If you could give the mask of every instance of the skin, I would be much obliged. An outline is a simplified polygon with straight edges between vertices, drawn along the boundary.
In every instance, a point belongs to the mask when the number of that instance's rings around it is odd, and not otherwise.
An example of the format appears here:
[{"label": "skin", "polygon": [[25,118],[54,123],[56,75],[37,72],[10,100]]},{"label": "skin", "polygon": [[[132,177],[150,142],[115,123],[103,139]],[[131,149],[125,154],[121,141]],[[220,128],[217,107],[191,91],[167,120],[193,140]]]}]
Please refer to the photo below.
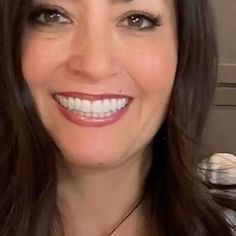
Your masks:
[{"label": "skin", "polygon": [[[68,235],[103,235],[117,220],[134,201],[141,192],[143,182],[149,167],[149,146],[153,137],[160,127],[165,116],[174,81],[177,62],[177,42],[174,4],[172,0],[136,0],[129,2],[122,2],[106,0],[41,0],[40,2],[36,0],[35,4],[43,3],[57,5],[67,11],[66,18],[66,24],[55,22],[48,25],[29,23],[25,30],[22,47],[22,67],[24,76],[34,99],[40,116],[45,126],[54,139],[64,156],[64,160],[58,161],[59,175],[59,194],[63,200],[61,204],[65,217],[65,226],[70,221],[70,231],[66,228]],[[124,116],[115,123],[101,127],[84,127],[73,123],[65,119],[59,111],[51,95],[51,93],[73,91],[92,94],[119,94],[129,96],[133,98],[128,110]],[[127,13],[134,10],[144,11],[160,17],[161,25],[150,29],[140,30],[136,27],[127,24]],[[114,235],[132,235],[142,211],[138,209]]]}]

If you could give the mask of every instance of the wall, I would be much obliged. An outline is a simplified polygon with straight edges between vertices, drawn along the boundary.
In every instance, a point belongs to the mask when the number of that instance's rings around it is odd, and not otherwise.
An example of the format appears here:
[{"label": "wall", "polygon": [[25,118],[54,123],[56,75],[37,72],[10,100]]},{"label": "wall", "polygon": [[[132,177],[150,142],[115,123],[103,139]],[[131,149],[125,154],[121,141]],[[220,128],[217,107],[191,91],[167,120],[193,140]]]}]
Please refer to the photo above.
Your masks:
[{"label": "wall", "polygon": [[207,143],[211,145],[217,152],[230,152],[236,155],[236,0],[212,0],[213,7],[216,15],[216,19],[219,45],[219,79],[215,99],[214,106],[211,112],[205,135]]}]

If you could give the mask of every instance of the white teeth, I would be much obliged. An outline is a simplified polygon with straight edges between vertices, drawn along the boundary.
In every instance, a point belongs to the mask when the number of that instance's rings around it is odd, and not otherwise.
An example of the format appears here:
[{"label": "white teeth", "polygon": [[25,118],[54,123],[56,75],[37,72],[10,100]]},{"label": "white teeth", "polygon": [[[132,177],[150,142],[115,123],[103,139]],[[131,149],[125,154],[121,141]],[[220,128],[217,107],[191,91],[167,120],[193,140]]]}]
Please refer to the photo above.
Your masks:
[{"label": "white teeth", "polygon": [[98,117],[100,118],[104,118],[105,116],[106,115],[102,112],[100,113],[98,113]]},{"label": "white teeth", "polygon": [[101,100],[96,100],[98,101],[93,101],[92,104],[92,111],[93,113],[97,113],[101,112],[102,108],[103,105]]},{"label": "white teeth", "polygon": [[68,99],[66,97],[62,97],[61,100],[62,105],[66,108],[68,108]]},{"label": "white teeth", "polygon": [[92,117],[94,118],[98,118],[99,117],[99,113],[92,113]]},{"label": "white teeth", "polygon": [[125,106],[126,102],[126,100],[124,97],[123,99],[119,99],[117,103],[117,108],[120,109]]},{"label": "white teeth", "polygon": [[111,99],[110,104],[110,110],[112,111],[116,111],[117,109],[117,100],[115,99]]},{"label": "white teeth", "polygon": [[56,99],[63,107],[68,109],[72,111],[76,114],[79,114],[86,117],[98,118],[102,118],[110,116],[114,113],[123,108],[127,105],[129,100],[126,98],[117,98],[98,100],[92,101],[85,99],[61,96],[62,95],[56,95],[55,97]]},{"label": "white teeth", "polygon": [[68,101],[68,106],[70,110],[73,110],[74,108],[74,99],[73,98],[69,98]]},{"label": "white teeth", "polygon": [[90,113],[91,111],[91,104],[92,106],[91,101],[87,100],[82,100],[82,106],[80,110],[84,112],[86,112]]},{"label": "white teeth", "polygon": [[[77,110],[81,110],[82,104],[81,100],[77,98],[76,97],[74,104],[74,108]],[[65,99],[66,99],[66,98],[65,97]]]},{"label": "white teeth", "polygon": [[105,115],[105,117],[107,117],[111,116],[112,113],[110,112],[106,112]]},{"label": "white teeth", "polygon": [[110,103],[109,99],[105,99],[104,101],[103,99],[103,109],[102,109],[104,113],[108,112],[110,109]]},{"label": "white teeth", "polygon": [[88,112],[86,112],[85,115],[85,117],[91,118],[92,117],[92,113]]}]

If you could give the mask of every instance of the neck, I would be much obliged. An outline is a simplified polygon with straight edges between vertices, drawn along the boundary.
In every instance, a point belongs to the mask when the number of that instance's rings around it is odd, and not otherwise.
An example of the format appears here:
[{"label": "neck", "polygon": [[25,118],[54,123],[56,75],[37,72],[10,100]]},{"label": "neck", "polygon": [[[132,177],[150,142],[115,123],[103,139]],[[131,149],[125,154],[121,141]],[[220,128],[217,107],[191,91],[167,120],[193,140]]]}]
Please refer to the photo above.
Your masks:
[{"label": "neck", "polygon": [[[114,227],[127,213],[137,202],[143,194],[143,187],[149,167],[150,158],[146,155],[142,155],[113,168],[100,170],[82,169],[72,166],[60,167],[59,172],[58,194],[59,196],[59,206],[62,213],[66,232],[69,231],[66,235],[86,235],[103,236],[108,234]],[[138,207],[126,221],[126,224],[132,225],[136,224],[143,213],[141,207]],[[129,235],[126,228],[126,232],[120,235]],[[124,229],[126,227],[123,226],[120,228]]]}]

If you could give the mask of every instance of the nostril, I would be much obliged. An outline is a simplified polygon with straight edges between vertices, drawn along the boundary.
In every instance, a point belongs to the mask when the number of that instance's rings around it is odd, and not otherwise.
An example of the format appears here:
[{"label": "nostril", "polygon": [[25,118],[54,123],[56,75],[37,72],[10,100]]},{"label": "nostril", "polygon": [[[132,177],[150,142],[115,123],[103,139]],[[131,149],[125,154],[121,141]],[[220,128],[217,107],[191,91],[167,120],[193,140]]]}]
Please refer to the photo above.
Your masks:
[{"label": "nostril", "polygon": [[97,79],[106,78],[114,76],[120,72],[120,64],[118,60],[111,54],[107,53],[90,53],[88,52],[84,54],[76,55],[72,56],[69,61],[69,69],[70,71],[75,73],[79,73],[89,78]]}]

